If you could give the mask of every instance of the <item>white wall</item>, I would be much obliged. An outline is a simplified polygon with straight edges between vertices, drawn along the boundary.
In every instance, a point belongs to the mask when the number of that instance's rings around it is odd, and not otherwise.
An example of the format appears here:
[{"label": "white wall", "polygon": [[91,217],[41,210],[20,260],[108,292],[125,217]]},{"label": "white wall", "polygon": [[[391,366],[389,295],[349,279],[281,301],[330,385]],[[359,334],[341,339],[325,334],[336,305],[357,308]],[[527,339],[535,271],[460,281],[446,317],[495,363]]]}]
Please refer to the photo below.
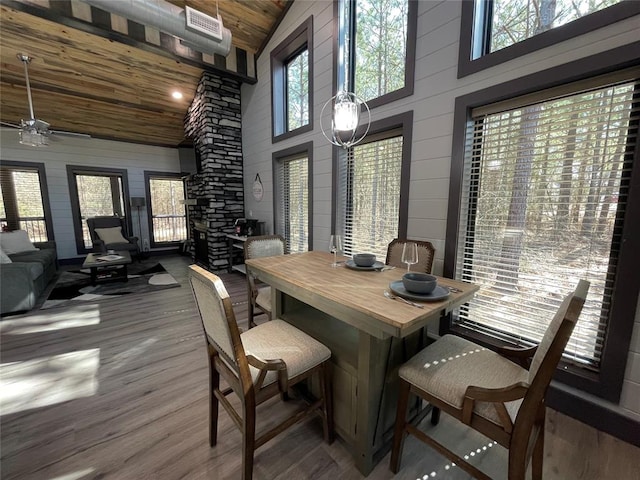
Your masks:
[{"label": "white wall", "polygon": [[[414,120],[409,207],[408,237],[431,241],[436,249],[434,273],[442,274],[443,265],[453,124],[454,102],[456,97],[594,54],[637,41],[640,21],[637,16],[461,79],[456,79],[460,26],[461,2],[452,0],[438,1],[420,0],[418,10],[418,32],[416,53],[415,94],[372,111],[372,121],[409,110],[414,110]],[[314,197],[313,236],[315,249],[327,249],[331,224],[331,147],[321,134],[319,120],[322,104],[332,96],[333,54],[333,3],[326,1],[295,1],[257,62],[258,84],[242,86],[243,140],[246,212],[267,223],[268,230],[273,234],[273,211],[272,152],[308,141],[314,141]],[[314,40],[314,131],[274,144],[271,143],[270,51],[281,42],[309,16],[313,14]],[[626,412],[640,420],[640,320],[637,317],[621,403]],[[251,194],[251,186],[257,172],[261,176],[265,192],[264,199],[257,203]]]},{"label": "white wall", "polygon": [[[126,169],[128,173],[130,197],[145,197],[144,171],[173,172],[180,172],[178,149],[148,146],[130,143],[69,137],[60,137],[47,147],[39,148],[29,147],[19,144],[17,131],[4,129],[0,133],[0,161],[20,161],[44,163],[51,210],[59,259],[78,257],[76,249],[66,165],[76,165],[97,167]],[[140,238],[149,240],[146,211],[144,207],[141,211],[142,234]],[[139,233],[136,209],[132,209],[132,222],[135,235]]]}]

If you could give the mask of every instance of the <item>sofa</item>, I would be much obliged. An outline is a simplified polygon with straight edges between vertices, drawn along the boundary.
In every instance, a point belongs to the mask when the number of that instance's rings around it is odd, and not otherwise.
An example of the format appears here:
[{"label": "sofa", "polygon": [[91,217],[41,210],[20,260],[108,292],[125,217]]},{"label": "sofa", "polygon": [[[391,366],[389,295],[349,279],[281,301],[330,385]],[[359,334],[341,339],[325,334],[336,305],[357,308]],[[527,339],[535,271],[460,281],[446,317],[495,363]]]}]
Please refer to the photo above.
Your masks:
[{"label": "sofa", "polygon": [[38,298],[44,291],[49,283],[55,278],[57,270],[57,255],[55,241],[35,242],[33,244],[38,250],[25,251],[20,253],[6,254],[12,262],[0,264],[0,314],[30,310],[34,307]]}]

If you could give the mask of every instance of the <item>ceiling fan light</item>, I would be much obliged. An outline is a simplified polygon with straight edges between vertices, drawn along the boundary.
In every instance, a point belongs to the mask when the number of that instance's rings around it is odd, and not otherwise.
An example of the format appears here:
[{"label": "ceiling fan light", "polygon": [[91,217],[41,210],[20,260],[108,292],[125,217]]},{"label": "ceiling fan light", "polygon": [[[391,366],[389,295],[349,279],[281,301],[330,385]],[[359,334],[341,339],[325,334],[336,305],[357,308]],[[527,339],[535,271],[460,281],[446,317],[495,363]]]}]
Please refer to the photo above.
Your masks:
[{"label": "ceiling fan light", "polygon": [[27,146],[38,147],[43,147],[49,145],[49,140],[48,136],[33,130],[27,130],[23,129],[19,131],[19,143]]}]

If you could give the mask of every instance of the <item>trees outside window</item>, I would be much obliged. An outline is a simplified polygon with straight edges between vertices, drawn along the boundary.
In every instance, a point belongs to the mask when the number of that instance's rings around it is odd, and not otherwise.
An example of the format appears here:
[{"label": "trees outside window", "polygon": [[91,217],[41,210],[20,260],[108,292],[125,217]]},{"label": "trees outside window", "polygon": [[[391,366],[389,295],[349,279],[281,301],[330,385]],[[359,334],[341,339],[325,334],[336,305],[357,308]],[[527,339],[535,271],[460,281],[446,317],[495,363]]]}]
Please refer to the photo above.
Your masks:
[{"label": "trees outside window", "polygon": [[275,220],[275,233],[282,235],[284,239],[287,252],[292,253],[304,252],[310,250],[312,246],[312,178],[313,142],[308,143],[273,153],[273,171],[275,187],[274,204]]},{"label": "trees outside window", "polygon": [[313,19],[310,17],[302,24],[271,52],[272,110],[272,141],[276,142],[309,131],[313,129],[313,103],[312,99],[313,85]]},{"label": "trees outside window", "polygon": [[3,162],[0,171],[0,195],[2,199],[0,206],[0,224],[3,229],[14,230],[25,230],[32,242],[37,242],[53,240],[53,232],[44,172],[44,165],[38,164],[15,162]]},{"label": "trees outside window", "polygon": [[92,250],[92,243],[86,220],[98,216],[118,216],[124,219],[129,231],[123,233],[123,235],[131,233],[131,222],[129,213],[128,194],[127,175],[125,170],[67,166],[71,201],[74,220],[74,224],[78,253],[86,253]]},{"label": "trees outside window", "polygon": [[373,106],[404,97],[413,93],[413,81],[415,54],[416,2],[408,0],[341,0],[338,4],[339,40],[338,48],[344,55],[338,55],[338,88],[355,93]]},{"label": "trees outside window", "polygon": [[150,219],[151,246],[161,246],[184,241],[187,237],[186,212],[184,202],[185,196],[184,183],[178,175],[144,172],[148,191]]},{"label": "trees outside window", "polygon": [[525,55],[534,51],[557,44],[561,42],[640,14],[640,2],[620,0],[471,0],[462,2],[462,13],[458,61],[458,74],[459,78]]},{"label": "trees outside window", "polygon": [[346,150],[339,150],[337,158],[337,211],[336,233],[343,235],[343,244],[345,256],[364,252],[373,253],[380,258],[385,258],[388,245],[393,238],[406,236],[411,135],[412,111],[371,124],[371,132],[363,142]]},{"label": "trees outside window", "polygon": [[461,332],[473,332],[511,343],[532,345],[539,342],[563,295],[583,279],[590,280],[591,286],[585,307],[565,352],[565,363],[590,372],[599,372],[615,303],[616,285],[629,280],[617,277],[625,222],[634,221],[625,217],[639,119],[640,82],[633,72],[626,71],[604,78],[562,87],[473,109],[468,129],[458,241],[456,277],[482,286],[474,299],[461,309],[453,324]]}]

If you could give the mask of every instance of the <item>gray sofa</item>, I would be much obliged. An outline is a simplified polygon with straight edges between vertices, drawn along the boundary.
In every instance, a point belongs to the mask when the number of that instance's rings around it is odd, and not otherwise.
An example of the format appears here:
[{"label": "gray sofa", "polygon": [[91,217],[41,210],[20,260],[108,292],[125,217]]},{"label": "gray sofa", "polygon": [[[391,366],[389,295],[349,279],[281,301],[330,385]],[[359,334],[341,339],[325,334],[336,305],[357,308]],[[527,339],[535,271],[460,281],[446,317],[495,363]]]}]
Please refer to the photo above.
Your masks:
[{"label": "gray sofa", "polygon": [[29,310],[34,307],[38,298],[46,288],[50,281],[55,278],[57,269],[57,255],[55,242],[37,242],[33,245],[41,250],[17,253],[8,255],[12,262],[0,265],[0,314]]}]

